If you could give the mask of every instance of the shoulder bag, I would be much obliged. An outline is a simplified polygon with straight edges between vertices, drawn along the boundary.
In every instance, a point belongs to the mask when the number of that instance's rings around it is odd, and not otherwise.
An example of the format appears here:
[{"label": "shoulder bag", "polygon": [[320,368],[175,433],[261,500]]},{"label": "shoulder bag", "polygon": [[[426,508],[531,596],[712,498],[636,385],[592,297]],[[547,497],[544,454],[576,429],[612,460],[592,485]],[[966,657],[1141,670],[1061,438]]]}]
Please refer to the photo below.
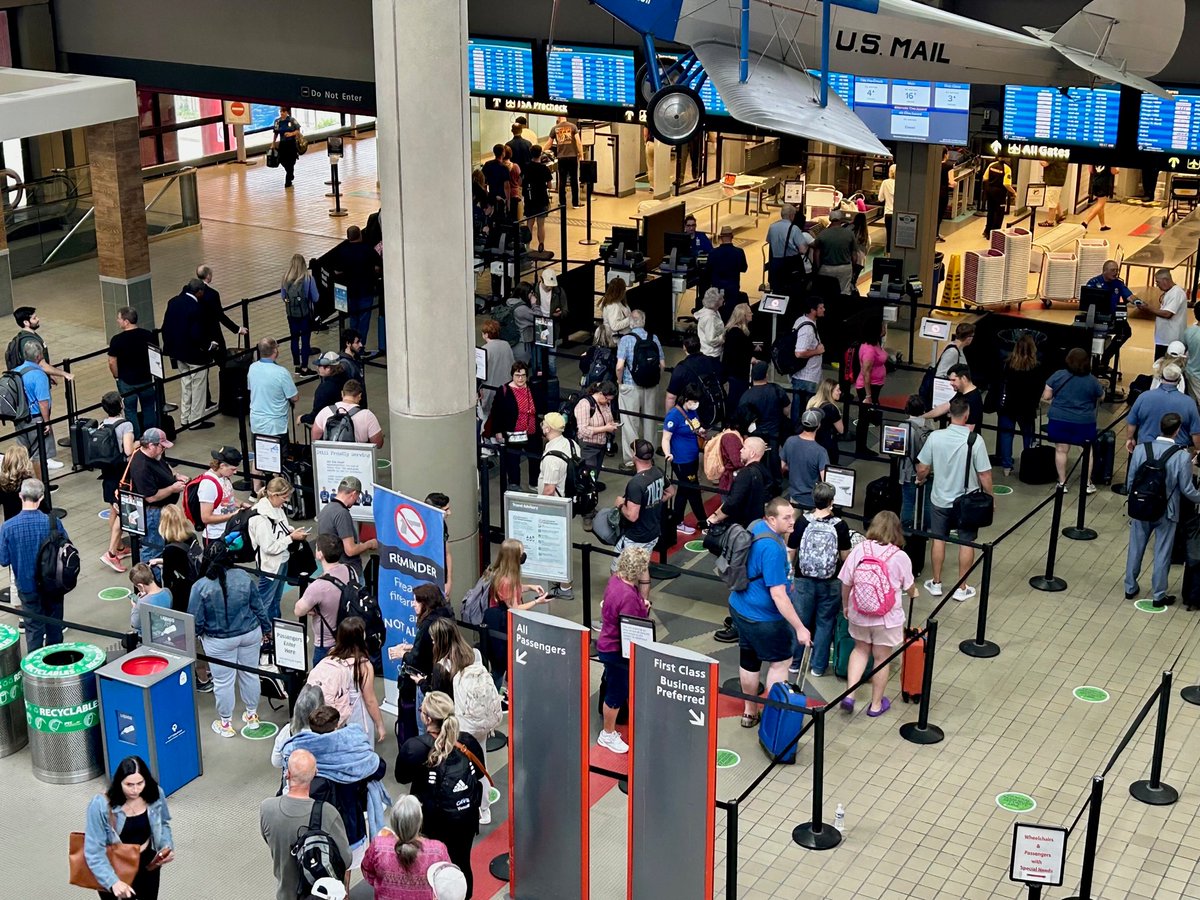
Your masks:
[{"label": "shoulder bag", "polygon": [[[112,885],[101,885],[87,864],[84,851],[85,839],[85,832],[71,832],[69,838],[69,884],[83,888],[100,891],[108,891]],[[107,845],[106,853],[118,879],[126,884],[131,884],[138,871],[140,862],[141,848],[138,844],[116,843]],[[114,832],[116,831],[115,814],[109,809],[109,822]]]},{"label": "shoulder bag", "polygon": [[978,436],[974,431],[968,438],[964,477],[963,494],[956,498],[953,504],[954,518],[958,529],[972,531],[989,526],[993,523],[994,509],[994,498],[981,488],[968,492],[969,483],[972,466],[972,455],[973,445]]}]

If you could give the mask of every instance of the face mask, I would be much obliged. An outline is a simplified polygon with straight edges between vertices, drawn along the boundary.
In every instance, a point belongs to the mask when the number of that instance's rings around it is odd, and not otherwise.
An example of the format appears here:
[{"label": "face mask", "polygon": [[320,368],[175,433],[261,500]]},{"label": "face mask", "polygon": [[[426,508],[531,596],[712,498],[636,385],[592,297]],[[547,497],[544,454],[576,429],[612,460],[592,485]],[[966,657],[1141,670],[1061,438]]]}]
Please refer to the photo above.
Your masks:
[{"label": "face mask", "polygon": [[690,402],[685,404],[685,410],[690,411],[694,411],[698,410],[699,406],[699,402]]}]

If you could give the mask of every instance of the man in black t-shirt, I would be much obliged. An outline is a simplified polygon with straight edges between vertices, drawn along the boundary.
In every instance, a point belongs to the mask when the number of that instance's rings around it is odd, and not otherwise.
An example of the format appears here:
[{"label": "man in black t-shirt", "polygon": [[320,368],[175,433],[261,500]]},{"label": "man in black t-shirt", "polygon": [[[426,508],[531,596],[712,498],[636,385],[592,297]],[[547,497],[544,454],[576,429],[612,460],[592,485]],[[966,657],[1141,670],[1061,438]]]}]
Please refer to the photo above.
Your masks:
[{"label": "man in black t-shirt", "polygon": [[740,456],[743,466],[735,471],[731,487],[722,504],[707,520],[709,526],[728,520],[746,529],[753,522],[763,516],[766,503],[770,498],[771,475],[763,459],[767,450],[766,443],[759,437],[749,437],[743,441]]},{"label": "man in black t-shirt", "polygon": [[[972,430],[977,430],[982,426],[984,411],[983,393],[973,384],[969,367],[965,364],[959,364],[951,367],[948,371],[949,380],[956,391],[968,404],[969,412],[966,424]],[[927,419],[936,419],[949,414],[949,402],[936,406],[923,416]]]},{"label": "man in black t-shirt", "polygon": [[122,486],[145,498],[146,520],[145,524],[146,534],[141,540],[139,563],[161,558],[165,545],[164,540],[158,531],[162,508],[175,503],[184,490],[187,480],[186,476],[174,472],[163,457],[166,450],[173,446],[160,428],[150,428],[145,431],[140,440],[140,446],[131,457],[126,478]]},{"label": "man in black t-shirt", "polygon": [[787,393],[776,384],[768,382],[768,363],[762,359],[753,363],[751,372],[752,384],[739,401],[737,413],[740,420],[752,423],[751,435],[763,438],[768,448],[766,462],[773,481],[778,481],[781,477],[779,450],[783,440],[787,435],[783,433],[784,423],[790,423],[789,415],[790,403]]},{"label": "man in black t-shirt", "polygon": [[324,353],[317,361],[316,365],[320,379],[315,389],[312,411],[301,417],[301,421],[311,424],[319,412],[338,402],[341,398],[342,387],[349,379],[345,372],[345,368],[337,352],[331,350]]},{"label": "man in black t-shirt", "polygon": [[[690,383],[701,387],[705,378],[717,385],[721,385],[723,381],[723,371],[721,361],[701,353],[701,342],[695,331],[690,329],[682,336],[682,345],[687,355],[674,367],[666,393],[665,415],[675,407],[676,398],[681,395]],[[702,389],[699,417],[706,428],[714,422],[712,404]]]},{"label": "man in black t-shirt", "polygon": [[[664,473],[654,465],[654,446],[648,441],[640,439],[632,442],[631,447],[636,474],[628,481],[624,494],[614,503],[621,513],[620,529],[621,535],[613,549],[618,555],[627,546],[642,547],[652,552],[661,535],[661,514],[666,485]],[[639,587],[644,599],[648,594],[649,584]],[[617,557],[613,557],[612,572],[616,571]]]},{"label": "man in black t-shirt", "polygon": [[[158,345],[151,331],[138,326],[138,310],[127,306],[118,310],[116,320],[119,330],[110,340],[108,351],[108,366],[122,397],[125,417],[133,426],[135,434],[141,434],[145,429],[158,427],[157,392],[151,378],[147,348]],[[139,402],[141,407],[140,418],[138,414]]]},{"label": "man in black t-shirt", "polygon": [[552,174],[548,166],[542,162],[542,148],[536,144],[531,147],[529,162],[522,167],[526,217],[534,219],[538,244],[537,251],[543,251],[544,247],[546,214],[550,204],[549,187],[552,181]]}]

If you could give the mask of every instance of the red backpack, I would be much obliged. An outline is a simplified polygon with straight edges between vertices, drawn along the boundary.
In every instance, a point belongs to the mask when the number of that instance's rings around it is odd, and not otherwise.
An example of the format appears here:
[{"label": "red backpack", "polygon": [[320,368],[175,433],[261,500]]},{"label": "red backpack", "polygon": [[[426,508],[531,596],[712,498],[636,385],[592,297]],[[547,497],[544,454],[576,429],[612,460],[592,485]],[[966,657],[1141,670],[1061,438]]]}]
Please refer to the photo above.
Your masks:
[{"label": "red backpack", "polygon": [[880,546],[872,541],[869,546],[864,548],[864,553],[854,569],[850,593],[850,599],[856,611],[864,616],[883,617],[895,606],[897,599],[897,591],[891,580],[886,563],[898,552],[898,548],[893,548],[890,554],[874,555],[874,550]]},{"label": "red backpack", "polygon": [[201,505],[198,492],[201,482],[205,479],[211,480],[217,487],[217,500],[220,501],[221,487],[219,480],[209,472],[204,472],[187,482],[184,492],[184,497],[182,506],[185,517],[197,530],[205,527],[201,519]]}]

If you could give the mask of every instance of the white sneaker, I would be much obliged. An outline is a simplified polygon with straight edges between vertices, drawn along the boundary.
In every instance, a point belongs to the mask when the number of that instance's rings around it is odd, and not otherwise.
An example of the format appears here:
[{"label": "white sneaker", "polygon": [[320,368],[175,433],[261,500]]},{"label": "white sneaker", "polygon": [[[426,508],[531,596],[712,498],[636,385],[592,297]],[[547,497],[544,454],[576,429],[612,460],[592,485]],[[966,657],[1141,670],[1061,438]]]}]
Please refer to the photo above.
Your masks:
[{"label": "white sneaker", "polygon": [[677,526],[677,532],[682,535],[689,536],[696,534],[696,529],[692,526],[680,522]]},{"label": "white sneaker", "polygon": [[608,732],[602,730],[598,737],[597,744],[614,753],[619,754],[625,754],[629,752],[629,747],[618,732]]},{"label": "white sneaker", "polygon": [[924,587],[931,596],[938,597],[943,595],[942,583],[931,579],[924,582]]},{"label": "white sneaker", "polygon": [[1086,489],[1086,493],[1089,495],[1095,494],[1097,492],[1097,488],[1095,484],[1089,483]]},{"label": "white sneaker", "polygon": [[482,825],[487,825],[491,823],[492,819],[490,807],[485,810],[481,810],[479,814],[479,823]]},{"label": "white sneaker", "polygon": [[976,596],[976,589],[968,585],[964,585],[953,593],[953,599],[960,602],[970,600]]},{"label": "white sneaker", "polygon": [[47,459],[46,462],[47,468],[51,470],[56,470],[64,468],[64,463],[55,459]]}]

